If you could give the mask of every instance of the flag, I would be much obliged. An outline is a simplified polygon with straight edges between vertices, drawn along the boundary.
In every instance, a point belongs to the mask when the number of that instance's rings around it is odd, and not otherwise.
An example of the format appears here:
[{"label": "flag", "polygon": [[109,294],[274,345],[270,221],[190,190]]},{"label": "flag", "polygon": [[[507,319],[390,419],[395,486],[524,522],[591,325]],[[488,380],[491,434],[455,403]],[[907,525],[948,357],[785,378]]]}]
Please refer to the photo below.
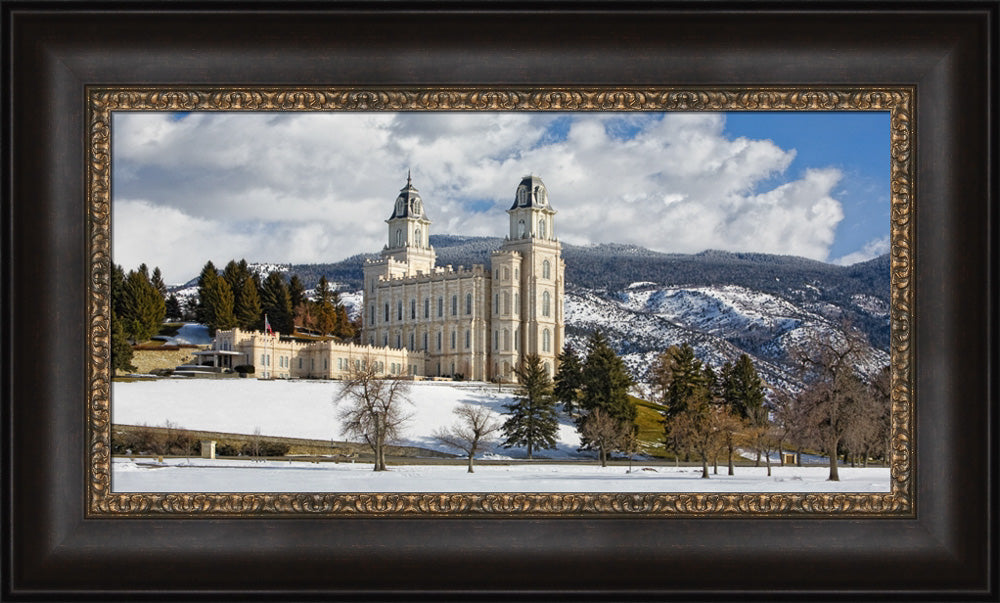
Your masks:
[{"label": "flag", "polygon": [[268,334],[272,334],[273,336],[273,331],[271,325],[270,326],[266,313],[265,316],[265,332]]}]

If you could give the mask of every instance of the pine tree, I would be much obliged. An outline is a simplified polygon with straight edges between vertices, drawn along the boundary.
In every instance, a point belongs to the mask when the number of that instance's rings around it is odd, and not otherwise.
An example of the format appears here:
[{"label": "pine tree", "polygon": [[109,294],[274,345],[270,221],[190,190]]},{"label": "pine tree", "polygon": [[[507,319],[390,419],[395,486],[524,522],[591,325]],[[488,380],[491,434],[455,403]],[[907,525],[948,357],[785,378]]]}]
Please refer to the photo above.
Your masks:
[{"label": "pine tree", "polygon": [[333,302],[334,295],[330,290],[328,283],[325,276],[321,276],[317,285],[313,313],[313,326],[323,335],[334,333],[338,330],[338,321],[337,310]]},{"label": "pine tree", "polygon": [[519,393],[514,403],[505,405],[510,414],[503,426],[505,440],[502,445],[506,448],[517,447],[527,447],[527,459],[532,459],[534,450],[555,448],[558,423],[555,407],[555,400],[552,394],[552,383],[541,360],[537,355],[532,354],[525,357],[524,361],[515,370],[520,386]]},{"label": "pine tree", "polygon": [[151,277],[151,284],[156,288],[160,295],[166,299],[167,295],[167,288],[162,278],[162,274],[159,267],[155,267]]},{"label": "pine tree", "polygon": [[557,359],[559,368],[554,379],[554,393],[557,399],[563,406],[563,410],[568,414],[573,414],[579,401],[580,390],[582,386],[582,365],[579,355],[567,344]]},{"label": "pine tree", "polygon": [[667,407],[666,415],[668,419],[684,413],[689,403],[702,388],[708,386],[707,379],[701,361],[696,358],[693,348],[689,344],[685,343],[680,346],[673,346],[661,355],[653,365],[651,372],[655,386],[659,389],[662,403]]},{"label": "pine tree", "polygon": [[606,337],[600,331],[596,331],[589,340],[587,357],[581,369],[580,404],[581,408],[588,412],[594,408],[601,408],[610,416],[624,423],[633,424],[638,414],[635,406],[628,396],[628,389],[634,384],[622,360],[611,347]]},{"label": "pine tree", "polygon": [[297,274],[293,274],[289,280],[288,287],[290,299],[293,311],[297,309],[306,302],[305,293],[305,288]]},{"label": "pine tree", "polygon": [[111,368],[114,375],[119,371],[133,371],[137,368],[131,364],[133,356],[133,351],[132,347],[128,342],[120,320],[118,318],[114,309],[111,310]]},{"label": "pine tree", "polygon": [[175,294],[171,294],[165,301],[165,315],[167,319],[183,319],[183,312],[179,301]]},{"label": "pine tree", "polygon": [[206,290],[206,304],[214,308],[208,324],[210,332],[214,334],[218,330],[228,330],[234,328],[237,324],[234,310],[233,293],[227,281],[220,277],[210,282]]},{"label": "pine tree", "polygon": [[123,302],[122,304],[125,277],[125,273],[122,267],[117,264],[113,264],[110,276],[111,310],[120,317],[123,311]]},{"label": "pine tree", "polygon": [[723,397],[734,413],[756,425],[761,425],[767,422],[767,410],[764,404],[765,400],[764,385],[749,356],[744,353],[739,356],[735,364],[724,367],[722,378],[722,387]]},{"label": "pine tree", "polygon": [[234,296],[234,313],[237,326],[243,329],[252,329],[258,322],[262,316],[261,305],[257,286],[252,276],[243,280],[238,296]]},{"label": "pine tree", "polygon": [[[291,334],[293,330],[293,311],[289,291],[280,272],[274,271],[269,274],[261,286],[260,295],[261,308],[273,330],[286,334]],[[259,324],[259,328],[263,329],[263,318]]]},{"label": "pine tree", "polygon": [[163,298],[149,280],[148,272],[141,269],[144,265],[138,270],[129,272],[124,279],[121,302],[122,310],[120,317],[122,328],[126,336],[136,342],[141,342],[147,340],[159,331],[165,315],[165,302]]},{"label": "pine tree", "polygon": [[[579,405],[584,412],[575,419],[584,449],[598,449],[602,462],[619,437],[636,430],[637,409],[627,394],[633,382],[622,360],[611,347],[603,333],[596,331],[589,340],[587,357],[582,366]],[[602,424],[601,429],[594,429],[598,422]],[[603,424],[609,422],[613,425],[609,427]],[[611,438],[610,433],[618,434]],[[599,415],[594,414],[599,410]]]},{"label": "pine tree", "polygon": [[206,303],[208,296],[207,292],[212,283],[220,277],[212,261],[208,260],[202,270],[198,279],[198,301],[195,314],[196,321],[207,325],[213,320],[214,312],[214,308]]}]

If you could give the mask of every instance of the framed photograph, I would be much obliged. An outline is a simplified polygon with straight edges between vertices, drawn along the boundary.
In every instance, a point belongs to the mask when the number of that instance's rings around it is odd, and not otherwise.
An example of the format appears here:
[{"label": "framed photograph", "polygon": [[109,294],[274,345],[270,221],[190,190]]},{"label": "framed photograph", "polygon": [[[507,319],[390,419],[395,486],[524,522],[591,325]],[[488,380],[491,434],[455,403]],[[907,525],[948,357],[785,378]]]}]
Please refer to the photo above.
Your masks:
[{"label": "framed photograph", "polygon": [[[600,597],[686,595],[954,593],[984,598],[996,593],[988,493],[996,488],[989,410],[995,399],[995,188],[988,69],[997,5],[986,3],[960,11],[863,13],[642,9],[632,11],[417,7],[393,12],[341,7],[307,13],[9,11],[10,127],[9,330],[9,560],[3,585],[12,596],[155,592],[247,596],[483,596],[522,592]],[[140,297],[148,288],[160,302],[155,330],[144,327]],[[89,570],[83,551],[118,569],[110,577]],[[534,32],[511,47],[508,33],[527,18]],[[184,577],[155,571],[169,556]],[[402,27],[420,38],[380,35]],[[244,33],[267,22],[256,44]],[[28,288],[40,275],[59,286]],[[541,570],[572,558],[573,569]]]}]

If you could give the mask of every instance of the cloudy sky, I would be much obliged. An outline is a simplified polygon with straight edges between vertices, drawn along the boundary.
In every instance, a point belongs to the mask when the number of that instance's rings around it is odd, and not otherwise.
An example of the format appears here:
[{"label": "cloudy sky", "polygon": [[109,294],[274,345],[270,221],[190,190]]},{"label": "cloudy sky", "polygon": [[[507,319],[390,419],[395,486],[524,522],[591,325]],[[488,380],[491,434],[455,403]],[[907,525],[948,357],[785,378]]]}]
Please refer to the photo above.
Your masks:
[{"label": "cloudy sky", "polygon": [[556,217],[556,235],[567,244],[630,243],[665,252],[694,253],[709,249],[787,254],[843,264],[866,260],[889,250],[889,122],[887,113],[575,113],[117,113],[113,117],[113,260],[129,270],[141,263],[160,267],[168,284],[193,278],[209,258],[219,266],[233,258],[264,262],[317,263],[338,261],[355,253],[380,251],[386,240],[386,219],[410,169],[436,234],[503,236],[508,231],[506,214],[521,176],[532,173],[544,179]]}]

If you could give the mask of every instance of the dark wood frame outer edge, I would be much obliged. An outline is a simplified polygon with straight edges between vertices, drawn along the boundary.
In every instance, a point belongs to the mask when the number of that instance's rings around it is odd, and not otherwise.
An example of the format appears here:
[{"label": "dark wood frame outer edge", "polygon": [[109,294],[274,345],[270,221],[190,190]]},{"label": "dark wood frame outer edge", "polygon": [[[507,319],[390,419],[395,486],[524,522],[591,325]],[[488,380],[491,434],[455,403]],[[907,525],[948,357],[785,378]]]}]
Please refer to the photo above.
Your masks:
[{"label": "dark wood frame outer edge", "polygon": [[[160,4],[160,12],[129,11],[130,5],[4,3],[4,83],[3,325],[4,541],[3,596],[8,599],[115,599],[156,597],[327,598],[505,595],[600,597],[766,598],[829,597],[992,599],[997,595],[996,560],[996,446],[997,296],[996,125],[997,3],[977,2],[956,5],[924,3],[915,10],[800,5],[794,10],[738,5],[697,6],[629,5],[630,10],[557,10],[557,5],[464,10],[414,4],[413,10],[374,12],[357,5],[331,5],[328,12],[261,14],[212,4],[213,12]],[[101,520],[84,518],[85,416],[77,403],[86,388],[86,227],[84,206],[84,86],[122,83],[283,85],[314,84],[403,85],[601,85],[626,84],[723,85],[914,85],[917,91],[917,165],[915,343],[918,516],[914,519],[328,519]],[[534,35],[517,39],[511,34],[527,25]],[[46,454],[34,454],[32,442],[45,442]],[[39,287],[38,274],[55,286]]]}]

